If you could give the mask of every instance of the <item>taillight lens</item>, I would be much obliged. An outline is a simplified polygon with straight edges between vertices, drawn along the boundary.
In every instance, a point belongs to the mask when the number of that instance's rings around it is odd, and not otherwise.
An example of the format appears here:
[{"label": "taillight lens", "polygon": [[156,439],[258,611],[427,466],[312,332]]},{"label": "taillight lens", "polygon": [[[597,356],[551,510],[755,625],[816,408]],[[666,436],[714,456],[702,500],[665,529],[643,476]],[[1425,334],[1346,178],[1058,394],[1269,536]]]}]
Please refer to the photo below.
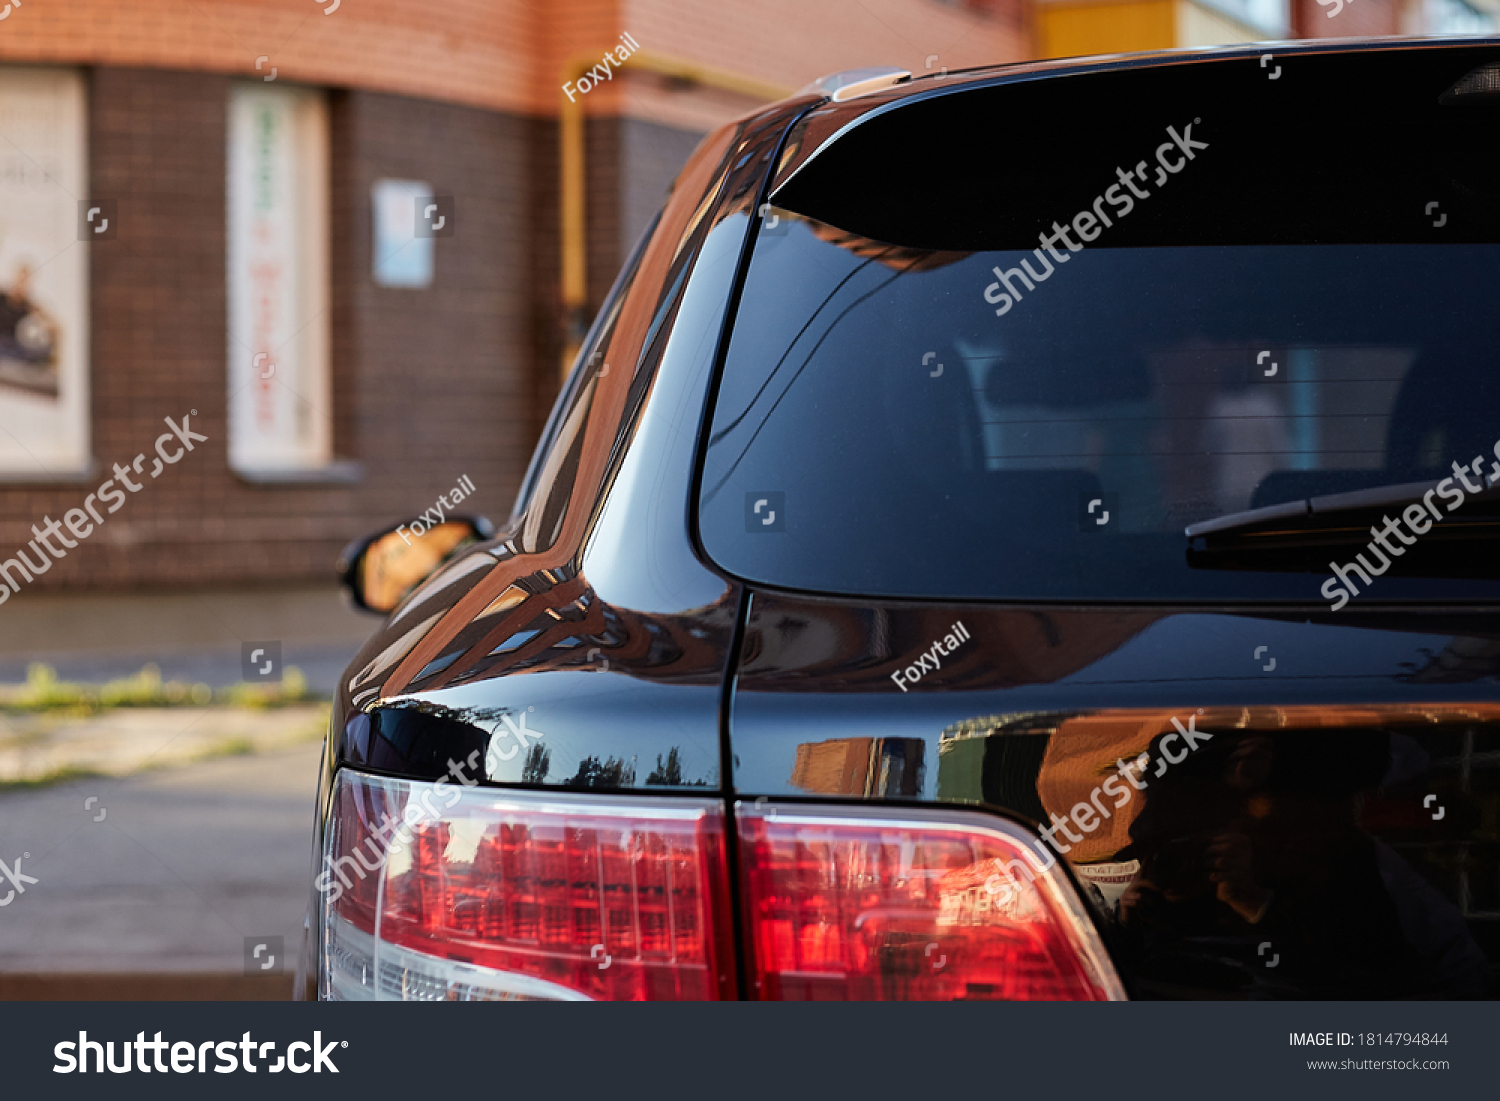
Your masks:
[{"label": "taillight lens", "polygon": [[[473,1000],[517,999],[694,1000],[735,998],[735,963],[723,803],[720,799],[561,794],[407,781],[342,770],[337,776],[318,885],[323,895],[322,996],[332,999]],[[748,997],[771,1000],[967,1000],[1114,999],[1125,995],[1079,899],[1060,868],[1043,859],[1037,839],[1002,818],[960,810],[756,805],[736,806]]]},{"label": "taillight lens", "polygon": [[1004,820],[972,812],[866,808],[832,809],[740,804],[737,809],[750,959],[750,996],[768,1000],[1096,1000],[1124,998],[1124,992],[1073,889],[1056,865],[1049,866],[1028,842],[1036,839]]},{"label": "taillight lens", "polygon": [[319,885],[323,895],[323,996],[335,999],[471,1000],[516,999],[697,1000],[734,997],[722,804],[719,800],[595,797],[414,782],[370,776],[345,769],[338,774]]}]

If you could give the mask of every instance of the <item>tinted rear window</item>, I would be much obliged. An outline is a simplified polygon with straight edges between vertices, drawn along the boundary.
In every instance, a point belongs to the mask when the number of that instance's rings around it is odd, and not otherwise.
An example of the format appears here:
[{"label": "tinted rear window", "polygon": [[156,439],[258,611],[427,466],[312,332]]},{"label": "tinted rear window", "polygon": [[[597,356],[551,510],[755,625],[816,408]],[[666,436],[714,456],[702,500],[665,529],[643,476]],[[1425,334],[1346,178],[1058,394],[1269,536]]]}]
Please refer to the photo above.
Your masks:
[{"label": "tinted rear window", "polygon": [[[1286,62],[1310,94],[1385,75],[1378,128],[1349,103],[1308,123],[1314,101],[1285,96],[1253,105],[1253,74],[1208,66],[1151,74],[1106,74],[947,96],[900,130],[901,109],[862,125],[883,127],[845,164],[824,152],[776,200],[792,205],[759,231],[721,380],[703,469],[699,523],[706,549],[721,565],[754,582],[839,594],[1027,600],[1317,600],[1324,575],[1190,568],[1184,526],[1263,505],[1451,473],[1450,464],[1495,457],[1500,431],[1500,181],[1467,143],[1494,140],[1496,109],[1439,107],[1438,94],[1476,61],[1473,52],[1442,65],[1341,59],[1314,81],[1315,57]],[[893,141],[928,142],[935,132],[954,143],[949,161],[920,184],[892,183],[893,208],[874,202],[858,157],[881,159]],[[1483,579],[1399,577],[1394,570],[1368,595],[1390,600],[1496,599],[1500,586]],[[976,142],[980,119],[1005,117],[1012,133]],[[1373,161],[1399,165],[1387,181],[1366,171]],[[1070,122],[1098,144],[1067,145]],[[1005,112],[1007,95],[1025,98],[1032,111]],[[858,192],[841,216],[840,187]],[[1046,114],[1048,84],[1061,89]]]}]

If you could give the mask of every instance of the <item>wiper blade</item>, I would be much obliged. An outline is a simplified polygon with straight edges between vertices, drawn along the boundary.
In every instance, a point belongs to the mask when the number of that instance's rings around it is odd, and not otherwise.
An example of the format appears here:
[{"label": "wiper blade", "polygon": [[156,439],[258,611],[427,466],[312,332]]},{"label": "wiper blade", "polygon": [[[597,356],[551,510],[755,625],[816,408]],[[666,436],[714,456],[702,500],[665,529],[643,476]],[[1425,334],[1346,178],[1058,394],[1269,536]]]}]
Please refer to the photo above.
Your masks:
[{"label": "wiper blade", "polygon": [[1191,540],[1201,537],[1250,534],[1268,527],[1296,526],[1302,530],[1310,530],[1326,522],[1337,522],[1338,518],[1374,509],[1421,502],[1427,492],[1436,493],[1437,482],[1420,481],[1388,485],[1317,497],[1235,512],[1186,527],[1185,534]]},{"label": "wiper blade", "polygon": [[1389,520],[1401,524],[1409,508],[1418,508],[1412,519],[1427,528],[1402,527],[1414,544],[1397,543],[1408,551],[1399,560],[1402,568],[1396,572],[1412,576],[1440,576],[1447,571],[1462,576],[1496,576],[1495,566],[1482,560],[1496,558],[1487,546],[1483,555],[1464,548],[1500,539],[1500,484],[1461,494],[1459,507],[1450,511],[1454,490],[1439,493],[1438,485],[1455,482],[1454,478],[1393,484],[1316,497],[1233,513],[1186,527],[1188,565],[1197,568],[1327,572],[1326,551],[1333,547],[1363,547]]}]

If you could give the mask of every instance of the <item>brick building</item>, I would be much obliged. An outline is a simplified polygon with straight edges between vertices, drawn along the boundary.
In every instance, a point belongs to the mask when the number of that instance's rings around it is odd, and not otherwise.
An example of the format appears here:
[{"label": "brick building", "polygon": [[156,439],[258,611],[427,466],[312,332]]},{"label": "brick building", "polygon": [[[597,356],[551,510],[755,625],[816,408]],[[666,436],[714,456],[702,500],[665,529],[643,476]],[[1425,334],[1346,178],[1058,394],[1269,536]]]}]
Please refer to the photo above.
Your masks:
[{"label": "brick building", "polygon": [[[503,518],[555,390],[569,329],[587,321],[686,155],[708,129],[825,72],[872,62],[961,66],[1028,56],[1021,0],[959,6],[900,0],[859,23],[785,0],[730,6],[663,0],[535,5],[507,0],[446,4],[440,12],[393,0],[209,0],[167,8],[140,0],[29,0],[0,22],[0,182],[25,200],[0,227],[0,286],[22,341],[0,342],[0,556],[10,559],[48,516],[60,520],[141,453],[149,475],[164,418],[191,415],[191,430],[209,438],[154,479],[129,472],[143,487],[25,589],[221,587],[325,580],[342,543],[380,524],[419,513],[466,474],[475,486],[474,508]],[[576,78],[625,35],[638,46],[609,79],[581,94]],[[562,197],[572,185],[581,202],[568,264],[583,293],[565,296]],[[583,137],[566,174],[560,165],[570,109]],[[401,212],[433,206],[430,237]]]},{"label": "brick building", "polygon": [[1055,57],[1288,39],[1481,33],[1492,31],[1497,25],[1495,0],[1035,0],[1034,24],[1037,56]]},{"label": "brick building", "polygon": [[[1254,0],[875,0],[852,9],[775,0],[713,5],[696,0],[462,0],[434,9],[393,0],[207,0],[166,7],[143,0],[25,0],[0,21],[0,314],[0,561],[30,543],[33,526],[83,508],[117,465],[151,457],[169,416],[209,438],[136,492],[27,586],[28,590],[268,586],[324,581],[341,545],[380,524],[420,513],[465,475],[475,484],[474,509],[503,517],[558,383],[559,366],[691,147],[711,128],[823,73],[881,62],[926,72],[1085,50],[1147,48],[1264,36]],[[1436,10],[1478,13],[1462,1],[1364,0],[1333,22],[1310,0],[1270,1],[1280,20],[1301,33],[1396,32]],[[625,41],[638,47],[585,91],[580,76]]]}]

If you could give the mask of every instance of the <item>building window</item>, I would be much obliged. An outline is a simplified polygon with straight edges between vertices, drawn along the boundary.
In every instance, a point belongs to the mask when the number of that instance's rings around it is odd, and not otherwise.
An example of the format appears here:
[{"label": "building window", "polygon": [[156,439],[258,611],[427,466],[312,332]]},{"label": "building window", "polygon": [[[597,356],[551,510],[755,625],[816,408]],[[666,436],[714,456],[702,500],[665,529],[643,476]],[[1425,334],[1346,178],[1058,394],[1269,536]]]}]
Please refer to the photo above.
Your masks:
[{"label": "building window", "polygon": [[1495,20],[1491,14],[1479,10],[1464,0],[1425,0],[1423,33],[1431,35],[1491,34],[1495,28]]},{"label": "building window", "polygon": [[88,281],[89,241],[112,239],[109,203],[93,204],[93,219],[87,219],[86,100],[83,77],[75,70],[0,66],[0,190],[0,477],[14,482],[83,478],[90,471]]},{"label": "building window", "polygon": [[430,227],[442,225],[445,220],[431,186],[423,182],[380,178],[372,186],[373,234],[372,264],[374,280],[379,287],[424,288],[432,285],[434,264],[434,235]]},{"label": "building window", "polygon": [[1217,10],[1256,32],[1268,38],[1286,37],[1290,30],[1290,6],[1287,0],[1202,0],[1204,6]]},{"label": "building window", "polygon": [[326,100],[319,91],[277,85],[235,84],[229,98],[227,177],[227,246],[229,463],[236,472],[255,481],[321,471],[331,466],[331,389],[329,363],[328,128]]}]

